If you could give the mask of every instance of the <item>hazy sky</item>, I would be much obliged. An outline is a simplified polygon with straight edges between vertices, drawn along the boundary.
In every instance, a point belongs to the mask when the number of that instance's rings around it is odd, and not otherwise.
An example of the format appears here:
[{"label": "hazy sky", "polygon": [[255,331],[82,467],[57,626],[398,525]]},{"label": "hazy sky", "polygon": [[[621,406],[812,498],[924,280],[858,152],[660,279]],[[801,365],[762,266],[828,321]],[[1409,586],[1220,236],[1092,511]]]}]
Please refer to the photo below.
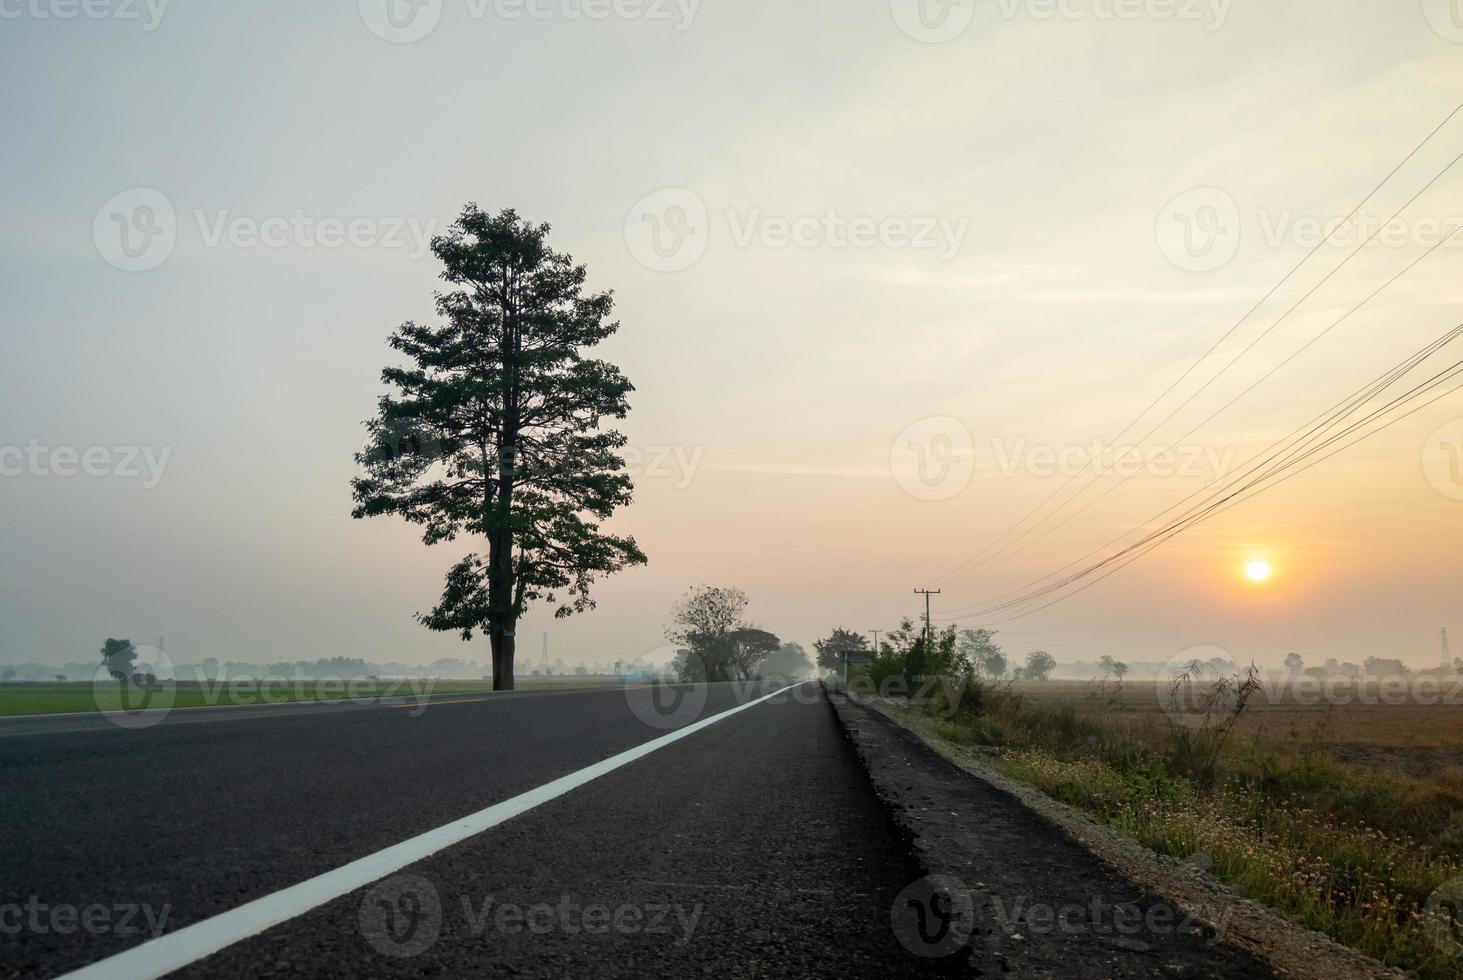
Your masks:
[{"label": "hazy sky", "polygon": [[[166,637],[173,656],[269,660],[341,654],[418,661],[488,652],[415,625],[467,543],[427,548],[399,521],[351,521],[348,482],[396,325],[430,317],[438,267],[418,243],[470,201],[553,223],[555,244],[588,265],[593,287],[615,289],[623,330],[603,351],[637,386],[627,431],[640,454],[638,500],[614,522],[639,540],[651,564],[601,585],[597,613],[557,623],[536,610],[520,628],[520,650],[534,661],[545,628],[555,657],[601,661],[656,652],[672,601],[696,582],[743,586],[766,628],[806,643],[833,625],[882,629],[922,607],[910,590],[943,587],[937,614],[1005,593],[1088,552],[1203,485],[1202,475],[1145,473],[1008,563],[962,579],[944,576],[1059,486],[1040,457],[1114,436],[1303,257],[1313,226],[1337,221],[1463,99],[1463,27],[1446,0],[983,0],[967,2],[788,0],[337,0],[328,4],[0,0],[4,211],[0,256],[0,661],[89,659],[106,636]],[[1463,446],[1463,392],[1267,495],[1223,515],[1069,602],[1000,628],[1010,651],[1157,661],[1211,643],[1244,660],[1382,654],[1434,664],[1439,626],[1463,624],[1463,477],[1447,468],[1446,445]],[[1459,321],[1463,247],[1445,246],[1183,445],[1232,461],[1256,452]],[[1407,210],[1407,234],[1366,249],[1148,444],[1175,441],[1397,272],[1463,216],[1463,162]],[[1200,382],[1274,321],[1347,254],[1355,238],[1325,248],[1196,375]],[[1463,150],[1461,113],[1366,209],[1385,219]],[[1255,556],[1271,560],[1276,577],[1256,587],[1240,571]],[[951,446],[957,466],[930,470]]]}]

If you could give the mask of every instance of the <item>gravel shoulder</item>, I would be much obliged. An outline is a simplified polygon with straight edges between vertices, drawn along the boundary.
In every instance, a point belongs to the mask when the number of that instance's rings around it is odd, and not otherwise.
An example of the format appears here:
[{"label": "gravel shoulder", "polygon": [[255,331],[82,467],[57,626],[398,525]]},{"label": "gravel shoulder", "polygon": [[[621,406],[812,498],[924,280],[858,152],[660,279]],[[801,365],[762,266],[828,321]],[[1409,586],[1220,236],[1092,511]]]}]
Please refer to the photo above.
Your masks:
[{"label": "gravel shoulder", "polygon": [[921,869],[951,890],[969,889],[972,937],[963,964],[978,973],[1049,977],[1286,977],[1337,980],[1403,976],[1232,891],[1194,865],[1163,856],[1034,789],[1004,777],[976,753],[905,725],[890,704],[831,694],[840,721],[881,798],[910,838]]}]

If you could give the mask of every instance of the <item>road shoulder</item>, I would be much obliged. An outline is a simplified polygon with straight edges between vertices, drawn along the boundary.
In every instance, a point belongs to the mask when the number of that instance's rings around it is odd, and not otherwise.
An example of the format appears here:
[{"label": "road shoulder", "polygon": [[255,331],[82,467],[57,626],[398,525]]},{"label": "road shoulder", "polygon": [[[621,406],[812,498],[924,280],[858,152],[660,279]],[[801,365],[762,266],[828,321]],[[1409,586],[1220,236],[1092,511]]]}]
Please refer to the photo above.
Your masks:
[{"label": "road shoulder", "polygon": [[[927,875],[963,883],[970,891],[976,923],[970,958],[976,969],[1013,970],[1037,975],[1180,976],[1276,976],[1341,979],[1402,976],[1365,956],[1293,924],[1258,903],[1244,899],[1194,867],[1164,857],[1031,788],[1005,778],[971,753],[907,729],[874,702],[830,695],[842,726],[882,799],[912,841],[916,857]],[[1048,923],[1050,909],[1070,911]]]}]

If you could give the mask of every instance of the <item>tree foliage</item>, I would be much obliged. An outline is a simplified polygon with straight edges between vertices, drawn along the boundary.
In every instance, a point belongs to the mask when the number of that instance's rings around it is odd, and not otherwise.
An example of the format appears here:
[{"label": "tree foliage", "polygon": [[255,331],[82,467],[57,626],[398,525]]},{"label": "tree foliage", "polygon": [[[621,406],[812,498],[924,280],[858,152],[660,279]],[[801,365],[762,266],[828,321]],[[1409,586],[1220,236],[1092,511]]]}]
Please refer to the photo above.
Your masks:
[{"label": "tree foliage", "polygon": [[813,677],[814,663],[801,644],[794,642],[786,642],[757,666],[757,676],[761,678],[772,679],[788,683]]},{"label": "tree foliage", "polygon": [[1023,679],[1044,682],[1048,680],[1051,673],[1058,666],[1055,658],[1045,651],[1033,651],[1027,655],[1023,671]]},{"label": "tree foliage", "polygon": [[100,650],[101,659],[110,676],[121,682],[127,682],[133,673],[137,654],[133,643],[127,639],[116,639],[108,638]]},{"label": "tree foliage", "polygon": [[736,588],[701,586],[690,590],[673,606],[673,623],[666,631],[667,639],[686,649],[686,656],[677,658],[677,670],[681,680],[718,682],[749,679],[756,676],[759,665],[780,648],[781,642],[775,635],[746,623],[744,617],[749,600],[745,592]]},{"label": "tree foliage", "polygon": [[456,631],[467,641],[478,630],[490,634],[495,689],[512,688],[515,626],[529,604],[542,598],[562,617],[594,606],[589,589],[596,578],[647,561],[633,539],[604,532],[602,522],[631,501],[633,486],[620,453],[627,439],[604,422],[626,417],[631,386],[614,365],[584,355],[619,329],[611,319],[612,294],[584,292],[586,269],[548,246],[549,225],[531,225],[510,209],[491,216],[469,203],[451,230],[431,243],[450,289],[436,296],[441,325],[402,324],[388,342],[408,363],[381,373],[389,392],[379,399],[377,415],[366,423],[370,440],[356,458],[365,473],[352,482],[356,519],[393,514],[421,527],[425,544],[434,545],[466,535],[485,540],[487,553],[468,553],[448,572],[441,600],[418,620],[433,630]]},{"label": "tree foliage", "polygon": [[1003,676],[1007,667],[1007,661],[1003,650],[995,641],[996,632],[987,629],[961,629],[959,636],[959,650],[970,663],[976,675]]},{"label": "tree foliage", "polygon": [[817,640],[813,643],[817,656],[817,666],[825,670],[837,671],[842,669],[843,661],[841,654],[845,652],[866,652],[871,648],[868,639],[863,635],[839,626],[832,631],[828,637]]}]

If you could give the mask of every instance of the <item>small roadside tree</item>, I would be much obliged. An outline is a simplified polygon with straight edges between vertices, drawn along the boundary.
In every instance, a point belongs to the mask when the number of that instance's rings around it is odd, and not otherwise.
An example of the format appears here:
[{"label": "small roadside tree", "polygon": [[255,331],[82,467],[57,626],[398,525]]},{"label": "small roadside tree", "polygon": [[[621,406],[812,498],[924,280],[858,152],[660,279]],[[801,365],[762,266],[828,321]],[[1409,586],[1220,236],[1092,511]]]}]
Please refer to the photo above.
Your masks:
[{"label": "small roadside tree", "polygon": [[131,641],[126,639],[114,639],[108,638],[100,651],[102,662],[111,677],[124,684],[128,682],[134,670],[137,653]]},{"label": "small roadside tree", "polygon": [[366,423],[370,441],[355,458],[365,474],[352,481],[355,519],[394,514],[423,527],[423,541],[430,546],[467,534],[485,541],[488,554],[469,553],[448,572],[440,603],[417,619],[432,630],[459,632],[465,641],[481,630],[490,636],[494,689],[513,689],[516,626],[528,605],[538,598],[557,605],[556,618],[594,607],[589,587],[597,578],[647,561],[633,538],[606,534],[600,524],[632,499],[633,486],[621,454],[626,437],[602,423],[627,416],[631,385],[614,365],[584,355],[616,331],[611,293],[585,294],[586,269],[548,246],[549,225],[531,225],[510,209],[491,216],[469,203],[449,233],[431,242],[451,290],[436,297],[441,326],[401,325],[388,343],[411,363],[383,370],[382,380],[393,390],[379,399],[377,415]]}]

